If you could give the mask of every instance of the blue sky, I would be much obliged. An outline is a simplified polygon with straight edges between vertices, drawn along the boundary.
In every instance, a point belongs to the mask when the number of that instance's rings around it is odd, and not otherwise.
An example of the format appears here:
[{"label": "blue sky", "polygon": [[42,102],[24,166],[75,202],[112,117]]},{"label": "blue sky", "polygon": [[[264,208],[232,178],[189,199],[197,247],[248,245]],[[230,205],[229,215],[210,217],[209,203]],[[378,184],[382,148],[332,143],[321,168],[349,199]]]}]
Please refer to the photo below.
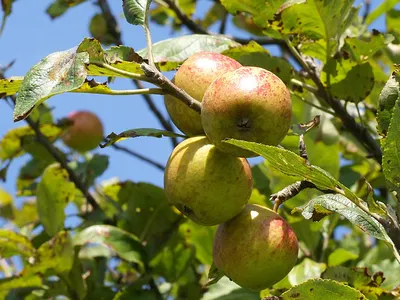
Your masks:
[{"label": "blue sky", "polygon": [[[0,38],[0,65],[5,65],[15,59],[15,65],[8,71],[7,76],[22,76],[35,64],[50,53],[71,48],[79,44],[84,38],[89,36],[88,25],[91,17],[100,10],[94,5],[94,1],[89,1],[74,8],[58,19],[52,20],[46,15],[45,10],[54,1],[48,0],[36,1],[18,0],[13,6],[13,11],[7,22],[5,30]],[[145,127],[162,128],[156,119],[140,96],[104,96],[85,94],[62,94],[47,100],[47,104],[54,108],[53,114],[56,118],[60,118],[72,111],[85,109],[93,111],[102,119],[106,134],[113,132],[119,133],[124,130]],[[96,149],[96,153],[110,155],[110,167],[99,181],[116,176],[123,180],[143,181],[162,186],[163,178],[162,172],[148,164],[110,148]],[[172,148],[168,138],[159,139],[151,138],[138,138],[123,141],[121,144],[145,155],[165,165]],[[125,44],[138,50],[146,46],[143,31],[141,27],[129,25],[122,17],[121,1],[109,1],[121,27],[122,37]],[[11,108],[0,100],[0,137],[12,128],[26,124],[23,122],[13,123]],[[8,172],[8,179],[6,183],[0,183],[3,188],[13,194],[15,193],[15,181],[19,168],[29,157],[23,157],[14,162]],[[151,24],[153,43],[171,37],[172,30]],[[133,89],[132,85],[129,80],[118,79],[112,88],[119,89]],[[202,0],[198,6],[198,15],[204,14],[211,1]],[[166,115],[162,97],[158,96],[152,97],[162,112]],[[229,26],[228,31],[239,36],[244,36],[240,30]],[[381,18],[372,25],[380,30],[383,26],[383,19]],[[380,2],[375,0],[371,2],[373,8]],[[188,34],[183,30],[175,35]]]}]

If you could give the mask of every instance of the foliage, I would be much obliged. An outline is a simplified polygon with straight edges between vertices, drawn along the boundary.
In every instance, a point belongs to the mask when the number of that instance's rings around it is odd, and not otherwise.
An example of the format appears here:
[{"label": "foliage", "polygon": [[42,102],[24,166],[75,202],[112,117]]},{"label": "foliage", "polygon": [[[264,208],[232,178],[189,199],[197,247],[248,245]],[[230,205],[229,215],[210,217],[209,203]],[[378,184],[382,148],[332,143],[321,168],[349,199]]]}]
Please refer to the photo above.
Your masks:
[{"label": "foliage", "polygon": [[[29,158],[21,168],[16,182],[17,194],[11,195],[0,187],[0,217],[8,229],[0,229],[0,299],[52,299],[60,295],[70,299],[231,299],[290,299],[400,299],[400,176],[400,70],[393,50],[399,42],[397,1],[385,0],[372,12],[363,15],[351,0],[299,0],[291,1],[235,0],[207,1],[181,0],[173,1],[123,0],[121,10],[127,22],[145,28],[148,48],[137,51],[122,44],[116,17],[112,15],[106,0],[99,0],[100,14],[96,13],[90,23],[92,37],[86,38],[75,48],[50,54],[35,65],[22,77],[6,77],[0,68],[0,100],[15,105],[13,118],[20,126],[10,130],[0,139],[0,178],[5,182],[10,164],[24,156]],[[271,207],[270,197],[296,232],[301,248],[297,264],[284,279],[260,293],[242,288],[216,272],[212,262],[212,245],[216,227],[200,226],[179,214],[178,210],[168,204],[163,189],[148,183],[113,180],[98,182],[97,178],[108,168],[109,159],[100,153],[104,147],[120,147],[124,139],[140,137],[186,138],[175,132],[166,120],[162,129],[145,128],[131,129],[118,134],[111,132],[94,155],[60,151],[55,143],[68,127],[54,119],[45,101],[55,95],[68,92],[116,95],[161,94],[171,93],[187,103],[192,101],[159,72],[175,70],[191,55],[201,51],[221,52],[247,66],[257,66],[273,72],[286,83],[291,93],[293,109],[292,130],[278,147],[236,140],[224,141],[259,154],[266,160],[252,167],[255,182],[250,202]],[[149,21],[178,31],[184,26],[194,33],[150,44]],[[84,1],[54,0],[45,13],[55,20]],[[111,89],[111,81],[128,79],[150,83],[158,87],[121,91]],[[72,228],[65,228],[65,209],[68,204],[76,207],[80,221]],[[12,0],[1,0],[3,16],[0,30],[13,30],[4,25],[14,9]],[[370,30],[370,25],[380,16],[385,16],[387,33]],[[224,29],[237,25],[248,38],[234,37]],[[196,8],[209,5],[203,17],[195,19]],[[277,56],[271,54],[268,45],[277,45],[281,50]],[[305,182],[307,189],[293,192],[295,186]],[[24,198],[22,207],[16,207],[16,198]],[[95,81],[102,76],[108,78],[107,82]],[[220,33],[211,32],[219,23]],[[246,17],[238,23],[238,15]],[[19,272],[15,262],[23,268]]]}]

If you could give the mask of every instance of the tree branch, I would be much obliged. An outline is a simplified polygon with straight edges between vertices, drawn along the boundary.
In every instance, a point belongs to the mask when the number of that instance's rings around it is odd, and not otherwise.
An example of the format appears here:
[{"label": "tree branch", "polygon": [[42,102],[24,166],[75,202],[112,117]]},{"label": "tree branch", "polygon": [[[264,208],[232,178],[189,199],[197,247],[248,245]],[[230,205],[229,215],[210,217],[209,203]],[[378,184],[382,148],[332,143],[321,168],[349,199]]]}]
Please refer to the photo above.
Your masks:
[{"label": "tree branch", "polygon": [[63,168],[68,172],[69,178],[75,185],[83,194],[89,203],[95,210],[100,208],[98,204],[94,198],[87,189],[85,185],[75,173],[68,165],[67,161],[59,154],[59,150],[55,147],[41,131],[39,125],[35,122],[28,116],[25,120],[34,131],[36,135],[38,142],[44,146],[44,147],[61,166]]},{"label": "tree branch", "polygon": [[165,167],[161,164],[150,159],[132,150],[122,146],[116,145],[118,144],[113,144],[112,147],[117,150],[121,151],[133,156],[150,164],[162,171],[166,170],[165,169]]},{"label": "tree branch", "polygon": [[[111,10],[107,0],[98,0],[98,4],[107,22],[109,32],[113,35],[115,40],[117,44],[123,44],[118,24],[116,19]],[[165,130],[169,131],[174,132],[174,128],[170,123],[163,115],[157,107],[154,102],[151,96],[147,94],[141,94],[149,108],[158,120]],[[137,80],[132,80],[135,86],[140,89],[144,88],[143,84]],[[170,139],[174,148],[178,144],[175,137]]]},{"label": "tree branch", "polygon": [[340,100],[334,98],[330,95],[325,87],[321,81],[316,71],[316,67],[311,61],[306,61],[300,53],[291,44],[289,40],[286,40],[289,49],[293,55],[299,61],[301,65],[307,72],[315,84],[318,90],[316,95],[324,100],[334,111],[336,115],[340,118],[344,125],[352,134],[369,152],[371,157],[372,157],[378,162],[382,165],[382,152],[378,142],[369,133],[367,128],[359,124],[347,111],[340,101]]},{"label": "tree branch", "polygon": [[[52,156],[60,165],[63,168],[68,172],[69,178],[82,193],[93,208],[94,209],[100,209],[100,207],[94,198],[87,189],[85,185],[75,173],[68,165],[68,162],[60,155],[59,151],[48,139],[45,135],[41,132],[39,124],[32,120],[32,118],[28,116],[25,120],[32,129],[34,130],[37,140]],[[15,105],[16,99],[15,94],[9,97]],[[0,80],[5,78],[3,74],[0,69]]]}]

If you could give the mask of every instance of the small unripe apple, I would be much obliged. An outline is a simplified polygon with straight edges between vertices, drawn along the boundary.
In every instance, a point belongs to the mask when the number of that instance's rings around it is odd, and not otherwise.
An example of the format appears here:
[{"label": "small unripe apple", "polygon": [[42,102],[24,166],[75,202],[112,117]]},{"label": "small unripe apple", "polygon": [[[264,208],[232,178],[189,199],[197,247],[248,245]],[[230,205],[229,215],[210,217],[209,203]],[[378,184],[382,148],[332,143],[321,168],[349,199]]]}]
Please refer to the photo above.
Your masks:
[{"label": "small unripe apple", "polygon": [[62,137],[63,142],[69,147],[79,152],[86,152],[91,150],[95,148],[100,144],[104,137],[103,130],[103,126],[100,120],[94,113],[87,111],[77,111],[70,113],[67,117],[68,121],[72,123],[67,129],[65,134]]},{"label": "small unripe apple", "polygon": [[[240,63],[222,54],[213,52],[200,52],[189,57],[180,67],[172,80],[176,86],[183,89],[196,100],[201,101],[206,90],[215,79],[226,72],[234,70],[242,66]],[[170,95],[166,95],[164,99],[167,110],[174,124],[185,134],[191,136],[204,134],[199,114],[188,107],[178,99]]]},{"label": "small unripe apple", "polygon": [[259,291],[269,287],[283,279],[295,265],[298,254],[298,243],[296,235],[290,225],[278,214],[268,208],[253,204],[247,204],[245,208],[236,216],[232,219],[220,225],[217,230],[214,238],[213,253],[213,258],[215,266],[234,282],[241,286],[252,290]]},{"label": "small unripe apple", "polygon": [[286,135],[291,125],[292,108],[290,94],[286,86],[278,76],[264,69],[257,67],[243,67],[226,73],[217,78],[208,88],[203,98],[201,117],[203,128],[209,140],[224,152],[241,157],[251,157],[257,155],[249,151],[221,142],[227,138],[231,138],[276,146],[281,142]]},{"label": "small unripe apple", "polygon": [[246,159],[228,155],[220,151],[203,136],[198,136],[187,139],[178,145],[173,151],[169,159],[165,170],[164,179],[164,188],[168,201],[172,204],[180,211],[196,223],[209,226],[220,224],[230,219],[239,213],[247,203],[251,195],[253,183],[253,179],[250,167]]}]

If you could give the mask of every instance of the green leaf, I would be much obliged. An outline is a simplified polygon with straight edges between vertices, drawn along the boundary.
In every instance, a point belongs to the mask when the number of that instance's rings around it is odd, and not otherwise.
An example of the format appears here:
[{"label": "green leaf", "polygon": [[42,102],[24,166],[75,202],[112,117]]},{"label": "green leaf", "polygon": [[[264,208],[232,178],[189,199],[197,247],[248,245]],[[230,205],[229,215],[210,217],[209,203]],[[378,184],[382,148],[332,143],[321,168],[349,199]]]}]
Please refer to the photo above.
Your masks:
[{"label": "green leaf", "polygon": [[393,110],[392,116],[386,139],[385,137],[382,141],[383,157],[382,162],[383,172],[386,179],[393,185],[397,188],[400,188],[400,178],[399,174],[400,162],[400,100],[397,100]]},{"label": "green leaf", "polygon": [[364,100],[371,92],[374,86],[374,76],[371,65],[367,62],[362,64],[354,66],[347,72],[346,77],[342,80],[331,85],[330,89],[333,96],[343,100],[358,103]]},{"label": "green leaf", "polygon": [[28,265],[23,271],[22,273],[24,276],[29,275],[40,273],[44,274],[48,270],[53,271],[57,274],[67,274],[71,269],[73,265],[74,255],[74,251],[71,237],[67,231],[60,231],[52,238],[48,241],[42,244],[37,251],[34,263],[32,265]]},{"label": "green leaf", "polygon": [[[309,39],[313,41],[319,41],[319,47],[323,48],[322,52],[326,55],[324,61],[337,51],[340,45],[340,41],[346,30],[352,23],[357,16],[357,8],[352,7],[353,0],[349,0],[341,1],[342,0],[326,1],[311,0],[309,1],[300,1],[288,2],[282,9],[281,16],[272,22],[272,28],[284,35],[299,35],[298,41]],[[258,25],[262,25],[263,20],[257,21],[256,16],[254,19]],[[264,27],[269,24],[264,21]],[[292,3],[300,3],[294,5]],[[275,8],[270,12],[274,12]]]},{"label": "green leaf", "polygon": [[233,282],[228,279],[227,277],[223,277],[223,278],[213,285],[211,285],[201,299],[202,300],[235,300],[239,299],[254,300],[259,300],[260,298],[259,293],[251,291],[247,289],[242,288]]},{"label": "green leaf", "polygon": [[326,194],[315,197],[308,202],[308,203],[301,207],[296,208],[295,211],[300,211],[305,218],[308,219],[318,220],[325,216],[335,212],[346,218],[352,223],[360,228],[361,230],[374,237],[382,240],[386,240],[387,235],[382,225],[369,215],[358,207],[355,204],[345,197],[339,194]]},{"label": "green leaf", "polygon": [[[381,285],[385,280],[383,272],[377,272],[373,274],[369,272],[368,268],[351,268],[351,269],[343,267],[330,267],[322,274],[322,278],[335,280],[341,282],[347,283],[361,292],[369,299],[382,299],[378,296],[383,296],[386,291]],[[385,268],[385,273],[387,270]]]},{"label": "green leaf", "polygon": [[21,234],[19,234],[10,230],[0,229],[0,257],[5,258],[15,255],[22,255],[28,257],[35,256],[35,249],[27,237]]},{"label": "green leaf", "polygon": [[292,286],[298,285],[310,279],[315,278],[319,278],[321,274],[326,268],[326,264],[324,263],[319,263],[312,260],[308,258],[305,258],[301,263],[297,265],[291,270],[287,276],[289,281]]},{"label": "green leaf", "polygon": [[366,24],[368,25],[375,21],[378,17],[392,9],[394,7],[398,4],[398,1],[397,0],[385,0],[379,3],[381,4],[373,10],[367,17],[366,20]]},{"label": "green leaf", "polygon": [[393,36],[389,35],[386,36],[379,32],[374,31],[372,35],[366,40],[361,40],[363,39],[353,37],[351,38],[346,38],[345,41],[344,49],[351,55],[352,59],[358,63],[361,63],[366,61],[372,59],[376,52],[382,49],[388,44],[393,41]]},{"label": "green leaf", "polygon": [[33,198],[32,200],[28,200],[23,203],[22,208],[18,209],[15,213],[15,219],[12,221],[20,228],[27,225],[31,223],[32,224],[38,222],[39,219],[37,213],[36,201]]},{"label": "green leaf", "polygon": [[270,71],[279,77],[286,84],[288,84],[294,75],[294,71],[290,64],[284,59],[277,57],[272,56],[269,52],[256,42],[252,41],[248,44],[240,47],[236,47],[223,52],[223,54],[228,56],[236,60],[240,63],[245,66],[255,66],[263,68]]},{"label": "green leaf", "polygon": [[195,247],[187,243],[180,233],[175,233],[168,241],[166,245],[160,251],[157,256],[155,256],[149,264],[153,269],[155,274],[157,274],[165,278],[167,281],[172,283],[177,281],[185,272],[192,262],[195,256]]},{"label": "green leaf", "polygon": [[58,163],[50,165],[46,168],[38,185],[37,190],[37,208],[40,221],[47,233],[52,236],[64,228],[65,213],[64,210],[68,202],[72,201],[75,196],[75,185],[69,181],[69,177],[67,171],[62,168]]},{"label": "green leaf", "polygon": [[384,241],[390,245],[397,260],[400,262],[400,257],[392,241],[386,232],[384,227],[374,218],[362,210],[347,198],[345,196],[338,194],[325,194],[311,199],[308,203],[301,207],[295,208],[294,211],[300,211],[305,219],[321,220],[321,218],[334,212],[339,214],[350,221],[354,225],[358,227],[363,231],[371,236]]},{"label": "green leaf", "polygon": [[83,270],[80,258],[79,257],[79,250],[77,247],[74,252],[73,264],[70,271],[69,271],[68,275],[64,275],[62,276],[63,280],[64,281],[68,282],[68,286],[73,288],[73,295],[77,296],[80,299],[85,299],[87,288],[86,282],[83,278],[82,274]]},{"label": "green leaf", "polygon": [[82,3],[86,1],[87,0],[55,0],[47,9],[46,11],[49,16],[53,19],[62,15],[70,8]]},{"label": "green leaf", "polygon": [[113,132],[107,136],[108,141],[99,147],[104,148],[126,139],[129,138],[143,137],[144,136],[160,138],[165,137],[186,137],[186,136],[172,132],[164,130],[162,130],[151,128],[141,128],[137,129],[133,129],[125,131],[119,134],[116,134]]},{"label": "green leaf", "polygon": [[230,139],[224,142],[235,145],[258,154],[265,158],[271,165],[273,167],[285,174],[302,180],[306,180],[316,185],[319,189],[326,190],[331,190],[337,193],[343,194],[345,196],[353,202],[357,204],[360,200],[354,193],[345,186],[336,180],[333,176],[317,166],[312,165],[308,165],[306,161],[298,155],[290,151],[277,147],[250,142],[232,139]]},{"label": "green leaf", "polygon": [[84,83],[87,75],[85,64],[89,62],[89,58],[87,53],[76,53],[76,47],[68,50],[50,54],[29,70],[25,76],[19,90],[14,111],[14,121],[19,121],[27,117],[33,109],[33,108],[52,96],[76,89]]},{"label": "green leaf", "polygon": [[11,195],[0,187],[0,217],[7,219],[12,219],[15,217],[14,212],[15,208],[13,203],[13,199]]},{"label": "green leaf", "polygon": [[179,230],[185,237],[186,242],[194,246],[196,250],[196,257],[202,264],[207,265],[211,265],[213,259],[212,252],[214,235],[217,228],[217,226],[202,226],[193,222],[189,220],[180,225]]},{"label": "green leaf", "polygon": [[121,205],[126,206],[126,210],[121,219],[121,225],[127,230],[140,237],[141,240],[149,242],[150,240],[160,238],[162,234],[171,229],[174,224],[180,219],[180,214],[176,213],[168,203],[163,189],[148,183],[134,183],[129,181],[128,181],[109,186],[104,189],[105,194],[116,200]]},{"label": "green leaf", "polygon": [[152,0],[123,0],[123,9],[125,17],[128,22],[129,23],[135,25],[145,25],[145,20],[151,1]]},{"label": "green leaf", "polygon": [[[241,46],[240,44],[228,38],[221,36],[217,36],[197,34],[193,34],[164,40],[154,44],[152,49],[155,62],[158,63],[162,71],[174,70],[178,65],[194,54],[203,51],[222,52],[232,48]],[[146,48],[145,48],[137,52],[141,57],[147,58],[148,53]]]},{"label": "green leaf", "polygon": [[21,288],[28,288],[35,287],[40,288],[42,285],[42,280],[41,276],[35,275],[33,276],[15,276],[7,278],[1,278],[0,281],[0,298],[2,299],[6,299],[6,297],[9,293],[11,290]]},{"label": "green leaf", "polygon": [[116,227],[108,225],[95,225],[84,229],[74,237],[74,246],[84,246],[88,244],[102,244],[113,250],[120,258],[138,264],[143,271],[143,269],[146,262],[145,252],[143,247],[138,238],[132,234]]},{"label": "green leaf", "polygon": [[[0,142],[0,160],[4,161],[18,156],[22,155],[29,146],[35,146],[38,148],[41,146],[37,142],[35,133],[30,126],[21,126],[23,127],[14,128],[8,131],[4,136]],[[40,127],[41,132],[52,142],[58,138],[62,131],[59,127],[51,124],[45,124]],[[31,147],[31,151],[33,147]]]},{"label": "green leaf", "polygon": [[92,186],[94,183],[96,178],[102,175],[107,169],[109,165],[109,157],[105,155],[95,154],[89,157],[83,162],[74,161],[69,164],[71,167],[87,186]]},{"label": "green leaf", "polygon": [[2,98],[4,96],[8,96],[13,95],[17,93],[22,83],[24,77],[20,76],[18,77],[13,77],[2,79],[0,79],[0,98]]},{"label": "green leaf", "polygon": [[291,300],[295,299],[302,300],[315,300],[319,299],[330,300],[343,300],[356,299],[360,300],[367,299],[361,292],[355,289],[343,284],[332,280],[316,279],[310,279],[310,280],[292,288],[281,295],[282,300]]},{"label": "green leaf", "polygon": [[390,77],[386,83],[379,96],[379,107],[377,117],[378,125],[378,129],[381,135],[386,136],[387,134],[387,130],[389,129],[390,121],[392,117],[393,109],[398,98],[400,94],[399,86],[399,82],[397,79],[397,69]]},{"label": "green leaf", "polygon": [[331,266],[337,266],[342,264],[350,260],[354,260],[358,258],[360,256],[359,255],[347,250],[343,248],[339,248],[337,249],[336,249],[329,255],[328,260],[328,265]]},{"label": "green leaf", "polygon": [[221,0],[221,4],[224,6],[226,10],[232,14],[236,14],[239,12],[247,12],[253,15],[255,23],[259,25],[265,26],[268,20],[273,20],[274,16],[285,2],[284,0],[272,1],[250,0]]}]

